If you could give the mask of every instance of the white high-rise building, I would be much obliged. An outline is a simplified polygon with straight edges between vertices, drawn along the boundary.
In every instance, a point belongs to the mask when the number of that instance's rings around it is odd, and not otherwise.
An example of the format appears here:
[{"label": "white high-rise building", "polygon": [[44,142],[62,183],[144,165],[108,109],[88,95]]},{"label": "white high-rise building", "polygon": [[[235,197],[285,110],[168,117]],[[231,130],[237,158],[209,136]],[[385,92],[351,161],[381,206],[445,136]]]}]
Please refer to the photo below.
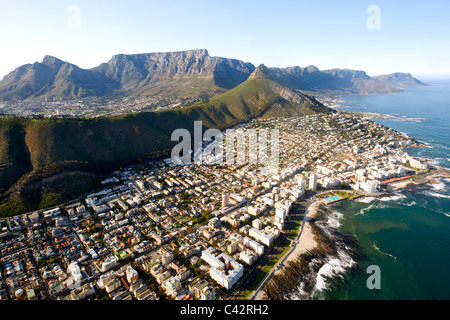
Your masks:
[{"label": "white high-rise building", "polygon": [[250,228],[249,231],[249,236],[253,237],[254,238],[261,243],[267,246],[268,246],[272,245],[273,241],[273,236],[269,234],[264,233],[254,228]]},{"label": "white high-rise building", "polygon": [[250,206],[248,208],[248,213],[251,215],[258,216],[260,212],[260,209],[258,207]]},{"label": "white high-rise building", "polygon": [[69,273],[73,276],[74,280],[74,282],[78,282],[81,281],[82,277],[81,271],[79,265],[78,267],[78,263],[75,261],[74,261],[70,263],[68,269],[68,273]]},{"label": "white high-rise building", "polygon": [[313,174],[310,175],[309,180],[309,189],[313,190],[314,191],[318,190],[317,189],[317,175],[313,173]]},{"label": "white high-rise building", "polygon": [[222,195],[222,208],[228,206],[229,204],[229,198],[230,196],[228,192],[223,192]]},{"label": "white high-rise building", "polygon": [[126,270],[126,274],[127,280],[130,285],[138,281],[139,279],[138,273],[137,272],[132,266],[128,266],[128,268]]},{"label": "white high-rise building", "polygon": [[280,218],[284,220],[286,217],[286,209],[281,207],[277,207],[275,212],[275,216]]},{"label": "white high-rise building", "polygon": [[243,275],[244,270],[243,266],[224,253],[222,253],[217,256],[212,254],[212,247],[202,251],[201,259],[208,263],[210,266],[210,276],[220,285],[229,290]]},{"label": "white high-rise building", "polygon": [[252,227],[253,227],[258,230],[261,230],[263,226],[263,222],[260,219],[256,218],[258,219],[254,219],[252,222]]},{"label": "white high-rise building", "polygon": [[297,180],[298,186],[303,189],[307,188],[306,187],[306,182],[304,177],[300,175],[298,175]]},{"label": "white high-rise building", "polygon": [[244,237],[243,242],[243,244],[247,247],[252,249],[256,255],[261,256],[264,252],[264,246],[251,239],[247,237]]}]

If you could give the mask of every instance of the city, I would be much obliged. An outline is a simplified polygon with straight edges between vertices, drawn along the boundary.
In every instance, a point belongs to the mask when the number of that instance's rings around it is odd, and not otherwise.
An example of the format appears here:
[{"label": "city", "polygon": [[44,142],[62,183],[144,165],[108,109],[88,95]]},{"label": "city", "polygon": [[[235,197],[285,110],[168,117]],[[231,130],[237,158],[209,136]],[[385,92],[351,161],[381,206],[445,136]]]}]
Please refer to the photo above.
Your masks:
[{"label": "city", "polygon": [[42,101],[38,100],[23,100],[0,103],[0,116],[37,117],[55,118],[66,117],[100,117],[124,114],[141,111],[157,111],[181,107],[201,100],[200,99],[186,98],[185,99],[160,96],[138,97],[131,96],[117,97],[112,96],[110,97],[83,97],[72,99],[63,99],[60,97],[46,98]]},{"label": "city", "polygon": [[[0,246],[0,263],[2,280],[0,288],[0,298],[15,300],[72,300],[95,299],[131,300],[190,300],[245,299],[259,283],[264,275],[263,268],[272,261],[280,259],[290,245],[288,237],[298,232],[303,216],[298,204],[314,197],[318,190],[352,190],[362,195],[369,195],[389,191],[389,184],[406,180],[419,183],[431,170],[423,160],[411,157],[402,149],[420,145],[414,139],[378,124],[364,117],[338,112],[331,114],[300,117],[254,120],[236,127],[245,130],[266,128],[279,130],[279,171],[271,175],[264,174],[258,164],[214,165],[197,164],[175,165],[170,158],[116,170],[112,176],[102,181],[104,188],[57,207],[31,212],[1,220]],[[323,198],[324,206],[331,199]]]}]

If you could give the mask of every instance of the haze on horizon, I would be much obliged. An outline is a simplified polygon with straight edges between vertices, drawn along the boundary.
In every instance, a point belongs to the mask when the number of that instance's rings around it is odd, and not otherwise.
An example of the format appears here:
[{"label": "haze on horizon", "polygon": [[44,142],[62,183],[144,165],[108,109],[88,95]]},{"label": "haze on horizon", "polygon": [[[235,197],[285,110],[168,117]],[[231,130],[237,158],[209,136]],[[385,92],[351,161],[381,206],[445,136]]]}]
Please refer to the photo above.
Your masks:
[{"label": "haze on horizon", "polygon": [[320,69],[343,68],[363,70],[371,76],[396,72],[409,72],[415,76],[450,76],[450,44],[447,40],[450,29],[450,22],[446,14],[450,11],[450,2],[443,0],[430,2],[422,1],[372,1],[350,0],[337,2],[326,0],[312,2],[306,1],[214,1],[198,0],[189,2],[178,0],[168,2],[131,0],[126,2],[100,0],[96,1],[79,0],[75,1],[21,1],[3,0],[0,4],[0,42],[2,46],[0,53],[0,79],[20,65],[41,61],[45,55],[51,55],[84,68],[91,68],[109,60],[114,54],[177,51],[206,48],[211,56],[220,56],[273,67],[301,66],[314,65]]}]

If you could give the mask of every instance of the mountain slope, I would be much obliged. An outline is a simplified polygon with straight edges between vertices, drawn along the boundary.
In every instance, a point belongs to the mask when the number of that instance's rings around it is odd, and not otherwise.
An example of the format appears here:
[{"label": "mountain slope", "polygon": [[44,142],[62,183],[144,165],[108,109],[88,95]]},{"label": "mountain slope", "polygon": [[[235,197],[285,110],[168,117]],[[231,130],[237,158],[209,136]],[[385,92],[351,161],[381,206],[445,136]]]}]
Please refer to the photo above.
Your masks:
[{"label": "mountain slope", "polygon": [[[48,97],[67,98],[90,96],[100,96],[108,94],[133,95],[154,95],[184,98],[207,98],[227,91],[246,81],[255,69],[253,64],[234,59],[209,56],[207,49],[185,50],[187,51],[114,55],[108,62],[91,69],[84,69],[50,56],[45,56],[42,62],[23,65],[4,77],[0,84],[0,100],[41,99]],[[270,68],[272,79],[291,89],[296,90],[337,95],[348,94],[367,94],[387,92],[399,92],[403,88],[410,86],[425,85],[409,74],[397,73],[385,76],[369,77],[364,71],[341,69],[319,70],[316,66],[298,67]]]},{"label": "mountain slope", "polygon": [[402,91],[397,88],[386,83],[381,82],[369,76],[363,71],[344,69],[333,69],[320,71],[316,66],[309,66],[304,68],[299,67],[277,68],[271,68],[275,80],[293,89],[332,94],[365,94],[382,93],[397,92]]},{"label": "mountain slope", "polygon": [[0,118],[0,164],[1,192],[4,202],[0,207],[0,215],[9,215],[67,201],[69,196],[73,197],[97,183],[91,173],[101,173],[138,159],[142,160],[155,155],[167,154],[177,142],[171,140],[171,135],[174,130],[180,128],[188,129],[193,134],[194,121],[201,120],[205,128],[223,129],[254,118],[297,116],[322,112],[334,112],[307,95],[294,91],[278,83],[271,78],[270,70],[261,64],[246,81],[225,93],[212,98],[206,103],[198,103],[187,107],[157,112],[143,112],[117,116],[91,119],[60,119]]},{"label": "mountain slope", "polygon": [[428,85],[424,83],[415,78],[409,73],[405,73],[397,72],[398,73],[394,73],[387,75],[383,75],[372,77],[376,80],[387,85],[399,88],[409,88],[423,86],[424,86]]},{"label": "mountain slope", "polygon": [[95,96],[102,95],[119,87],[119,83],[111,79],[96,71],[82,69],[74,65],[51,56],[45,56],[41,63],[27,64],[16,69],[4,77],[0,84],[0,98],[4,100],[41,98],[52,97],[72,97]]},{"label": "mountain slope", "polygon": [[122,86],[121,91],[141,95],[172,95],[181,97],[202,95],[209,96],[213,93],[221,93],[245,81],[255,68],[252,64],[237,60],[218,57],[210,57],[206,49],[175,52],[136,54],[128,55],[122,54],[113,56],[111,60],[93,69],[116,81],[120,82]]},{"label": "mountain slope", "polygon": [[255,68],[251,63],[246,63],[240,60],[217,57],[211,57],[206,50],[190,50],[186,51],[158,53],[135,54],[129,55],[121,54],[113,56],[108,62],[91,69],[82,69],[74,65],[51,56],[45,56],[42,62],[38,62],[21,66],[4,77],[0,84],[0,100],[41,99],[48,97],[69,98],[91,96],[102,96],[109,93],[116,92],[123,94],[140,95],[157,95],[194,98],[222,93],[246,80]]},{"label": "mountain slope", "polygon": [[245,82],[223,94],[213,97],[206,103],[197,103],[189,108],[201,108],[204,115],[215,115],[205,118],[205,123],[210,126],[217,126],[221,127],[222,125],[210,119],[218,118],[229,126],[235,122],[255,118],[302,116],[317,113],[328,113],[333,111],[326,107],[316,100],[302,93],[294,91],[274,80],[272,71],[263,65],[259,65]]}]

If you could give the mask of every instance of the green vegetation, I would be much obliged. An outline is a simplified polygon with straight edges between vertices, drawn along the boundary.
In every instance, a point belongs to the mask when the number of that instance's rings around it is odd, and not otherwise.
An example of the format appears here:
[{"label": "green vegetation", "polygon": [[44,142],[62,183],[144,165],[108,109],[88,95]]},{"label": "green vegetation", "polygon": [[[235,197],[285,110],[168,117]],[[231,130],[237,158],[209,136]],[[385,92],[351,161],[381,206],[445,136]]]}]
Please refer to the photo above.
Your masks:
[{"label": "green vegetation", "polygon": [[19,187],[17,192],[13,193],[5,202],[0,205],[0,213],[4,216],[10,216],[23,212],[41,209],[56,205],[72,200],[74,195],[86,193],[101,186],[98,177],[89,173],[72,171],[67,171],[56,174],[33,183],[23,185]]},{"label": "green vegetation", "polygon": [[[193,134],[193,122],[201,120],[205,129],[210,128],[224,129],[236,124],[257,118],[296,116],[318,113],[328,113],[330,110],[309,96],[290,90],[264,75],[264,66],[258,68],[260,76],[253,76],[238,86],[218,96],[187,107],[157,112],[144,112],[108,117],[73,119],[69,118],[61,119],[50,118],[30,119],[10,117],[0,119],[0,207],[0,216],[11,215],[67,201],[82,194],[98,184],[97,175],[106,173],[121,166],[154,158],[169,156],[171,148],[178,142],[171,141],[171,134],[175,129],[185,128]],[[80,178],[62,178],[66,172],[71,172]],[[48,182],[42,182],[48,177]],[[52,184],[53,177],[56,182]]]},{"label": "green vegetation", "polygon": [[215,216],[211,213],[210,214],[210,210],[205,210],[207,211],[203,212],[201,216],[193,219],[192,222],[195,226],[199,226],[203,225],[209,220]]},{"label": "green vegetation", "polygon": [[296,219],[294,228],[291,233],[291,235],[287,238],[292,240],[296,239],[298,233],[301,225],[302,223],[303,222],[297,220]]},{"label": "green vegetation", "polygon": [[[282,251],[275,254],[263,268],[255,279],[251,284],[243,293],[240,298],[241,300],[245,300],[258,286],[264,278],[270,271],[275,265],[285,254],[290,248],[291,241],[286,240],[281,247]],[[298,233],[301,223],[300,221],[296,221],[294,228],[290,233],[287,239],[295,239]]]},{"label": "green vegetation", "polygon": [[351,192],[347,192],[339,191],[340,192],[336,192],[335,194],[343,198],[350,198],[350,199],[354,197],[359,195],[359,194]]},{"label": "green vegetation", "polygon": [[52,256],[45,258],[37,262],[38,266],[41,268],[48,265],[52,264],[56,262],[58,262],[58,258],[56,256],[52,255]]}]

